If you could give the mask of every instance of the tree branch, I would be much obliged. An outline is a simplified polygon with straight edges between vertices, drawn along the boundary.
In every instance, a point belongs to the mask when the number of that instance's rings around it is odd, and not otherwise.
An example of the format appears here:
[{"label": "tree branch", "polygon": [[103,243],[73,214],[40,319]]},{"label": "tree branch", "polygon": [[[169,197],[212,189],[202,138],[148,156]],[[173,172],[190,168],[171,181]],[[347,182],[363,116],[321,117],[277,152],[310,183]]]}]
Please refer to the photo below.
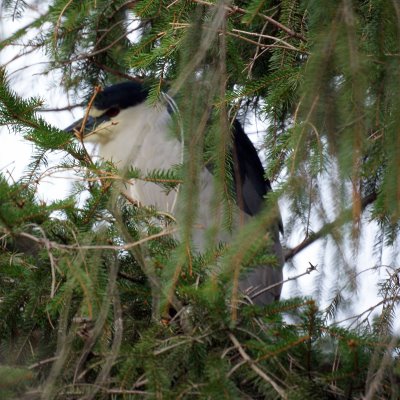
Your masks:
[{"label": "tree branch", "polygon": [[[289,36],[297,38],[305,42],[307,41],[305,37],[300,34],[295,32],[286,26],[275,20],[272,17],[259,13],[256,14],[261,17],[273,25],[274,25],[279,29],[287,33]],[[225,7],[229,13],[238,13],[243,15],[248,14],[246,10],[242,8],[234,6],[227,6],[229,5],[225,6]],[[197,3],[208,6],[216,6],[216,4],[210,3],[204,0],[192,0]]]},{"label": "tree branch", "polygon": [[[348,221],[348,215],[352,214],[352,208],[344,210],[335,221],[326,224],[317,232],[313,233],[309,236],[301,243],[297,246],[291,249],[288,249],[285,254],[285,261],[292,259],[296,255],[313,243],[319,239],[329,234],[337,227],[342,225]],[[363,212],[366,207],[374,202],[377,198],[377,193],[373,191],[372,193],[364,197],[361,202],[361,208]]]},{"label": "tree branch", "polygon": [[243,360],[247,363],[254,372],[265,381],[272,386],[282,399],[287,399],[287,395],[283,389],[260,368],[257,364],[245,351],[236,337],[231,333],[227,333],[234,346],[238,351]]}]

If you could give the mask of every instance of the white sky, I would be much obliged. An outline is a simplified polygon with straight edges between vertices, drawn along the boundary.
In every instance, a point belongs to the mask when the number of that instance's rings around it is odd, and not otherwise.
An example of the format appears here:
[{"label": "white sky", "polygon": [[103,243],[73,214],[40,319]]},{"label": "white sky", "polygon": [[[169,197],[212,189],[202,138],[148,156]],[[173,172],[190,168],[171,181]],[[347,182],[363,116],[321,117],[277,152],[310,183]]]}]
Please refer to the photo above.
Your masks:
[{"label": "white sky", "polygon": [[[42,98],[45,102],[45,106],[53,108],[67,105],[67,98],[61,89],[56,87],[57,77],[54,73],[40,75],[46,64],[37,64],[47,60],[43,55],[35,53],[8,64],[7,71],[11,84],[12,89],[22,96],[33,96]],[[9,175],[11,179],[18,179],[21,175],[30,158],[33,149],[31,144],[22,138],[10,132],[4,127],[0,127],[0,171]],[[370,307],[378,302],[376,284],[386,273],[382,272],[369,272],[361,275],[358,288],[358,298],[352,298],[353,307],[350,316]],[[294,263],[297,270],[291,271],[285,270],[285,277],[296,275],[305,271],[308,267],[310,262],[314,265],[335,265],[337,260],[332,259],[333,251],[328,251],[323,255],[321,247],[318,243],[314,243],[296,257]],[[52,179],[48,179],[40,185],[38,194],[41,199],[49,201],[65,197],[71,186],[72,174],[63,173]],[[369,224],[367,228],[363,230],[363,244],[357,260],[350,254],[345,254],[350,263],[357,263],[357,271],[372,268],[376,261],[373,255],[373,249],[374,227]],[[318,274],[314,272],[293,282],[285,283],[282,295],[284,298],[293,295],[312,294],[315,288],[321,289],[318,280]],[[61,112],[43,113],[43,117],[52,124],[60,128],[66,127],[82,115],[82,110],[78,108],[72,112]],[[38,14],[31,9],[22,20],[12,21],[3,17],[0,26],[0,39],[7,37],[19,28],[25,25]],[[338,278],[331,268],[324,268],[327,277],[323,281],[322,293],[326,293],[321,300],[321,306],[326,306],[329,302],[331,288],[335,286]],[[0,53],[0,65],[7,64],[21,48],[17,46],[7,48]],[[305,239],[300,231],[298,235],[294,234],[286,241],[289,247],[295,246]],[[281,208],[284,221],[287,221],[288,211],[282,201]],[[261,136],[255,134],[250,137],[256,144],[262,140]],[[60,154],[51,154],[50,163],[60,158]],[[394,251],[398,255],[398,249],[387,249],[386,254]],[[246,127],[247,131],[256,131],[251,127]],[[399,332],[400,320],[395,329]],[[263,125],[258,121],[257,130]],[[385,256],[384,261],[389,258]]]}]

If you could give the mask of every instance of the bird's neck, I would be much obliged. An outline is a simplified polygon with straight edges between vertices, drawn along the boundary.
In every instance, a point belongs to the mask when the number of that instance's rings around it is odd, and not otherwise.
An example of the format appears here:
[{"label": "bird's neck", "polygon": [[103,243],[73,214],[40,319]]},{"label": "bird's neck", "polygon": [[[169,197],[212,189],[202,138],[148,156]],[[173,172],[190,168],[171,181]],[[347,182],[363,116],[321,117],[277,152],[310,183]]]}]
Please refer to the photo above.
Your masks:
[{"label": "bird's neck", "polygon": [[131,166],[142,169],[144,166],[140,164],[141,155],[146,154],[148,158],[153,156],[151,151],[152,145],[161,140],[166,140],[165,135],[170,121],[170,117],[166,107],[156,106],[142,104],[132,108],[122,110],[118,116],[112,120],[112,124],[108,130],[104,135],[99,134],[98,147],[98,153],[101,158],[106,161],[112,161],[121,171]]}]

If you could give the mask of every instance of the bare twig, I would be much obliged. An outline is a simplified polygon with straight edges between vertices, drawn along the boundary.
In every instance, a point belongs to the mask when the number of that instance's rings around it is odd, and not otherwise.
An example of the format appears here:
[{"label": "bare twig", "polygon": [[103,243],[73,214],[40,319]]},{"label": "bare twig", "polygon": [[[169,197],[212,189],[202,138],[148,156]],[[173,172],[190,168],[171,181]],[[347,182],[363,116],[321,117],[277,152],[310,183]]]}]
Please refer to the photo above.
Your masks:
[{"label": "bare twig", "polygon": [[[296,255],[313,243],[319,239],[329,234],[336,228],[344,224],[347,220],[347,216],[351,215],[352,209],[347,209],[342,212],[336,220],[330,223],[325,224],[320,230],[312,234],[296,247],[287,250],[285,256],[285,261],[292,259]],[[377,194],[378,193],[374,192],[364,197],[361,201],[361,207],[363,211],[366,207],[374,202],[377,198]]]},{"label": "bare twig", "polygon": [[47,239],[41,238],[37,238],[36,236],[23,232],[19,234],[19,235],[27,238],[45,247],[52,248],[68,250],[111,250],[118,251],[127,250],[132,248],[137,247],[151,240],[168,235],[172,234],[178,231],[178,228],[167,228],[160,232],[149,236],[134,242],[128,243],[124,245],[78,245],[64,245]]},{"label": "bare twig", "polygon": [[368,315],[378,307],[386,304],[393,301],[400,301],[400,297],[398,296],[391,296],[393,297],[388,297],[380,301],[374,305],[365,310],[361,313],[354,316],[348,317],[339,321],[336,321],[331,324],[333,324],[337,325],[352,319],[360,319],[364,314],[369,313]]},{"label": "bare twig", "polygon": [[[273,48],[281,48],[286,50],[295,51],[301,53],[308,54],[307,50],[300,49],[279,38],[273,36],[250,32],[236,29],[232,29],[232,31],[222,31],[220,28],[217,32],[221,34],[225,34],[239,39],[247,42],[254,45],[263,50]],[[189,23],[172,22],[174,23],[169,23],[176,29],[186,29],[190,27]],[[264,44],[259,41],[263,38],[272,39],[275,43],[278,42],[284,43],[282,45],[272,44]],[[246,34],[252,36],[258,37],[258,41],[255,41],[249,38],[241,35]],[[209,28],[203,27],[203,29],[212,30]]]},{"label": "bare twig", "polygon": [[263,38],[270,39],[276,42],[280,42],[286,46],[290,49],[299,51],[298,49],[289,43],[284,40],[280,38],[268,35],[255,32],[246,31],[237,29],[232,29],[232,31],[241,34],[246,34],[244,35],[254,36],[258,38]]},{"label": "bare twig", "polygon": [[57,360],[58,357],[51,357],[37,362],[27,367],[29,369],[34,369],[40,367],[49,363],[51,363],[56,360]]},{"label": "bare twig", "polygon": [[366,397],[363,397],[363,400],[371,400],[376,397],[374,396],[379,389],[383,382],[383,377],[386,370],[389,364],[393,362],[393,357],[392,352],[398,341],[397,335],[393,335],[389,343],[388,344],[378,370],[374,375],[374,377],[372,381],[367,389]]},{"label": "bare twig", "polygon": [[73,1],[74,0],[69,0],[68,2],[63,8],[60,13],[59,17],[58,17],[56,25],[54,29],[54,48],[56,48],[57,41],[58,37],[58,32],[61,24],[61,20],[64,13],[71,4]]},{"label": "bare twig", "polygon": [[105,71],[109,72],[115,76],[131,81],[142,83],[144,81],[143,80],[137,77],[132,76],[117,70],[108,66],[103,63],[100,63],[97,59],[93,59],[92,62],[100,68]]},{"label": "bare twig", "polygon": [[251,299],[251,298],[255,298],[261,294],[270,290],[274,288],[282,285],[287,282],[294,280],[296,280],[301,277],[309,274],[314,271],[315,271],[317,266],[312,265],[310,261],[309,263],[310,265],[305,272],[302,273],[292,277],[289,277],[274,284],[267,287],[265,287],[258,291],[254,293],[253,293],[256,288],[251,288],[246,292],[246,296]]},{"label": "bare twig", "polygon": [[66,111],[70,111],[75,108],[79,108],[84,106],[86,103],[87,102],[83,102],[81,103],[75,104],[62,107],[50,108],[40,108],[36,110],[39,112],[55,112]]},{"label": "bare twig", "polygon": [[243,359],[249,365],[252,370],[264,380],[272,386],[282,399],[287,399],[287,395],[283,388],[282,388],[259,367],[256,363],[245,351],[236,337],[232,333],[228,333],[229,337]]},{"label": "bare twig", "polygon": [[[113,341],[110,350],[104,360],[102,368],[95,380],[95,388],[90,394],[85,397],[85,399],[90,400],[94,398],[102,385],[105,385],[107,379],[118,355],[123,337],[123,323],[122,312],[117,285],[117,279],[119,266],[117,260],[111,265],[109,276],[109,283],[107,289],[107,294],[106,299],[112,299],[114,315],[114,322]],[[97,338],[102,329],[107,317],[109,308],[108,301],[104,301],[101,312],[94,329],[99,328],[98,333],[93,339]],[[101,324],[97,324],[99,320],[103,320]],[[86,350],[89,352],[91,347]]]},{"label": "bare twig", "polygon": [[[206,337],[211,335],[211,332],[208,332],[196,337],[190,336],[188,336],[185,340],[184,336],[180,336],[178,342],[170,345],[166,347],[156,350],[152,353],[156,356],[157,356],[166,352],[167,352],[172,349],[180,346],[186,344],[195,342],[199,343],[203,343],[202,339]],[[168,339],[169,342],[172,339]]]},{"label": "bare twig", "polygon": [[[307,41],[305,37],[300,34],[295,32],[286,26],[277,21],[271,17],[257,12],[257,15],[274,25],[279,29],[287,33],[289,36],[297,38],[305,42]],[[245,9],[239,7],[226,5],[225,8],[230,13],[237,13],[243,15],[247,13]],[[211,3],[206,1],[202,0],[193,0],[194,2],[211,7],[215,7],[219,5]]]}]

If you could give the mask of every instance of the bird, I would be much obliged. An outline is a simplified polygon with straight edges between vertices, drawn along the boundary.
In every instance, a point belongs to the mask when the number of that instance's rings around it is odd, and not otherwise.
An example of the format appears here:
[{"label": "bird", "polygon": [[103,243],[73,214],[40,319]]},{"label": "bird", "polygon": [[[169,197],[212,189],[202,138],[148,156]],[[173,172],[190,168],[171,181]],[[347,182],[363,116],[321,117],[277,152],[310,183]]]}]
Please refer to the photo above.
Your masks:
[{"label": "bird", "polygon": [[[156,170],[167,170],[183,162],[184,146],[184,136],[182,131],[175,135],[171,127],[173,118],[180,113],[174,100],[166,93],[162,93],[160,100],[152,104],[148,103],[149,90],[139,81],[125,81],[106,87],[96,95],[88,110],[87,115],[66,128],[65,131],[72,133],[82,132],[82,141],[95,145],[98,158],[104,161],[111,161],[120,171],[125,172],[130,168],[138,169],[144,173]],[[269,180],[265,178],[262,164],[257,151],[238,120],[234,119],[232,125],[232,147],[235,152],[231,157],[236,205],[236,226],[239,213],[246,222],[261,212],[266,203],[265,198],[272,189]],[[284,260],[279,232],[283,233],[282,221],[278,210],[277,221],[269,229],[272,244],[269,250],[276,258],[274,265],[258,265],[241,274],[239,281],[239,289],[252,304],[264,306],[280,299],[283,275],[282,271]],[[134,178],[125,190],[129,196],[143,206],[153,207],[158,211],[174,215],[179,214],[179,190],[167,191],[155,183]],[[197,222],[192,235],[192,241],[197,251],[203,251],[206,247],[206,230],[216,221],[210,205],[215,192],[212,165],[204,165],[199,175],[199,197],[197,213]],[[217,238],[220,242],[229,243],[232,239],[232,233],[221,230]]]}]

